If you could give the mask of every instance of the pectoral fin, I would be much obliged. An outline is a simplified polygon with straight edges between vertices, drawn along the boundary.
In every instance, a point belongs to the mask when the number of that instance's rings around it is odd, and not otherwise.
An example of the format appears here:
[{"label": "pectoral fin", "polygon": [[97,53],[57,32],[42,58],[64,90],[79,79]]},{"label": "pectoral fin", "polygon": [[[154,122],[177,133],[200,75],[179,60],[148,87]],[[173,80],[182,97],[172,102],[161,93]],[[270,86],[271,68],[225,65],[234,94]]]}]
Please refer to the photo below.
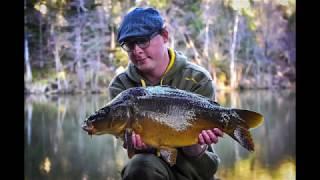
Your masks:
[{"label": "pectoral fin", "polygon": [[177,154],[177,149],[168,147],[160,147],[160,154],[163,159],[171,166],[175,165],[176,164]]}]

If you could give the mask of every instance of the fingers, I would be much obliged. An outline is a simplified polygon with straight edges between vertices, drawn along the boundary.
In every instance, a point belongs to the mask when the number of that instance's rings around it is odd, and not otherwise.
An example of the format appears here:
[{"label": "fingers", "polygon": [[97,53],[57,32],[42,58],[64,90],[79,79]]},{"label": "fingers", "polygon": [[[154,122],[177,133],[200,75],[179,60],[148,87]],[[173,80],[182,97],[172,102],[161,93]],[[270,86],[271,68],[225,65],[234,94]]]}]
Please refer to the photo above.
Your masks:
[{"label": "fingers", "polygon": [[136,138],[135,134],[136,133],[132,132],[132,137],[131,135],[133,147],[136,147],[137,142],[135,141],[137,141]]},{"label": "fingers", "polygon": [[209,144],[214,143],[216,144],[218,141],[218,137],[211,131],[213,130],[208,130],[206,131],[209,137],[209,142],[208,140],[207,144],[211,143]]},{"label": "fingers", "polygon": [[214,130],[201,130],[203,131],[199,134],[198,138],[199,142],[199,144],[203,145],[201,144],[210,144],[215,143],[215,145],[218,141],[218,137],[223,137],[223,133],[220,129],[216,128],[212,129]]},{"label": "fingers", "polygon": [[219,128],[214,128],[213,131],[214,132],[216,136],[223,137],[223,133],[224,134]]},{"label": "fingers", "polygon": [[199,144],[203,145],[204,144],[212,144],[212,143],[217,141],[217,137],[211,132],[209,135],[208,132],[209,131],[211,130],[202,130],[202,131],[199,135],[198,141],[199,139]]},{"label": "fingers", "polygon": [[203,137],[201,133],[200,133],[198,137],[199,144],[201,145],[205,144],[204,138]]},{"label": "fingers", "polygon": [[136,148],[139,149],[143,148],[144,144],[141,139],[140,135],[136,134],[135,133],[136,139]]},{"label": "fingers", "polygon": [[132,136],[132,141],[135,148],[140,150],[143,149],[147,148],[147,147],[143,142],[139,134],[135,134],[133,131]]}]

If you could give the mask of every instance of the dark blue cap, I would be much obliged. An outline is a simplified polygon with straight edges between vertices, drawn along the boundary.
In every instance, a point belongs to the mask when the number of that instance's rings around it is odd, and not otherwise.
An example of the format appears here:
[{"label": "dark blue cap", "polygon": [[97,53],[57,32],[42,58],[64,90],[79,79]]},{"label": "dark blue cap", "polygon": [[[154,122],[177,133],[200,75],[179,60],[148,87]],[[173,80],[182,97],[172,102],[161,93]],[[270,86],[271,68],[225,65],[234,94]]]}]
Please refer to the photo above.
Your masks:
[{"label": "dark blue cap", "polygon": [[128,13],[124,18],[120,27],[118,31],[117,41],[120,43],[126,39],[126,38],[133,37],[140,37],[149,36],[155,32],[161,30],[163,26],[163,20],[159,12],[153,8],[148,7],[150,8],[136,8]]}]

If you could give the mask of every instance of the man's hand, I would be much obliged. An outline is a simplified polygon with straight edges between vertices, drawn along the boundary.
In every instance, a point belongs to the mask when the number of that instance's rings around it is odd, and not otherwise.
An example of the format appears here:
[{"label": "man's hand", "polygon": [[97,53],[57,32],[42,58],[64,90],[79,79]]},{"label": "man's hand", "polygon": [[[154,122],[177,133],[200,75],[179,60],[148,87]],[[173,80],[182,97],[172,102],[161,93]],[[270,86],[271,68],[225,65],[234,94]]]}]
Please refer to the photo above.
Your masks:
[{"label": "man's hand", "polygon": [[149,148],[142,140],[139,134],[134,134],[136,133],[132,132],[132,142],[135,149],[139,150],[143,150]]},{"label": "man's hand", "polygon": [[[218,137],[223,137],[223,133],[224,134],[220,129],[216,128],[215,128],[211,130],[201,130],[203,131],[199,134],[198,139],[200,145],[207,144],[209,145],[213,143],[216,144],[218,141]],[[139,134],[134,134],[136,133],[132,132],[132,142],[135,149],[141,150],[149,148],[142,140]]]},{"label": "man's hand", "polygon": [[[144,153],[152,153],[152,154],[156,152],[155,149],[145,144],[142,140],[139,134],[135,134],[132,130],[131,139],[133,154],[131,154],[131,151],[127,148],[128,142],[124,141],[123,147],[128,150],[128,155],[130,156],[135,154]],[[130,154],[132,155],[129,155]]]},{"label": "man's hand", "polygon": [[220,129],[216,128],[215,128],[211,130],[201,130],[203,131],[199,134],[198,138],[199,142],[200,145],[207,144],[209,145],[213,143],[216,144],[218,141],[218,137],[223,137],[223,133]]},{"label": "man's hand", "polygon": [[184,153],[189,156],[193,157],[197,157],[203,154],[206,150],[208,146],[206,145],[209,145],[213,143],[216,144],[218,141],[218,137],[223,137],[223,133],[220,129],[216,128],[215,128],[211,130],[204,130],[199,134],[198,139],[198,144],[190,146],[187,146],[182,148]]},{"label": "man's hand", "polygon": [[[185,153],[190,156],[196,156],[200,155],[206,150],[207,146],[202,146],[206,144],[208,144],[209,145],[213,143],[215,144],[218,143],[218,138],[223,136],[224,133],[219,129],[217,128],[215,128],[211,130],[204,130],[199,134],[198,139],[198,144],[190,146],[184,147],[182,148]],[[135,134],[133,131],[131,136],[134,149],[135,149],[141,152],[152,152],[150,147],[143,142],[139,134]]]}]

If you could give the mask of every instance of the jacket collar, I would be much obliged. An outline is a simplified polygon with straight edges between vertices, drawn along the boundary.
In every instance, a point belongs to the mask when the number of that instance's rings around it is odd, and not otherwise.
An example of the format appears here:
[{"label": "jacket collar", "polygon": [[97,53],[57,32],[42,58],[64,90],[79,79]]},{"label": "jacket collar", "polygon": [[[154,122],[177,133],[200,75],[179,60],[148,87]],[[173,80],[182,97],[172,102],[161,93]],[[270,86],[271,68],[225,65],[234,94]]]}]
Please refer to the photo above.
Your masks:
[{"label": "jacket collar", "polygon": [[[165,72],[160,81],[160,85],[165,85],[164,83],[174,78],[174,74],[183,67],[186,63],[186,57],[184,56],[179,52],[172,50],[174,49],[168,48],[168,52],[170,56],[170,61]],[[142,86],[146,86],[152,84],[142,76],[140,71],[130,62],[128,65],[127,71],[126,72],[130,79],[137,83],[141,84]]]}]

